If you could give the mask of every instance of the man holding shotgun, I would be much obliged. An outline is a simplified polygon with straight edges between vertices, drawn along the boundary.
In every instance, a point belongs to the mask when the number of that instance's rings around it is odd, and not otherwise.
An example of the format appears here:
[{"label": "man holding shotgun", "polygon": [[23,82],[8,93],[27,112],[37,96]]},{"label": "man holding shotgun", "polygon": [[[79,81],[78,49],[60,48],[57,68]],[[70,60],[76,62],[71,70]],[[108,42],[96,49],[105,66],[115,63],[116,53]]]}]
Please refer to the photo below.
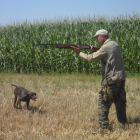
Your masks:
[{"label": "man holding shotgun", "polygon": [[123,126],[127,123],[126,110],[126,98],[125,83],[125,79],[126,75],[120,48],[118,44],[114,41],[112,41],[109,37],[108,31],[104,29],[102,29],[97,31],[93,38],[96,38],[98,42],[101,46],[101,48],[97,50],[97,48],[93,46],[92,45],[90,50],[91,54],[86,54],[82,52],[80,52],[80,48],[78,45],[78,48],[73,46],[71,46],[74,53],[76,53],[78,56],[87,61],[92,62],[96,60],[101,59],[102,71],[101,69],[102,75],[101,88],[99,92],[98,109],[99,124],[102,130],[103,129],[109,129],[109,121],[108,117],[109,113],[109,110],[113,102],[115,104],[117,115],[118,120]]}]

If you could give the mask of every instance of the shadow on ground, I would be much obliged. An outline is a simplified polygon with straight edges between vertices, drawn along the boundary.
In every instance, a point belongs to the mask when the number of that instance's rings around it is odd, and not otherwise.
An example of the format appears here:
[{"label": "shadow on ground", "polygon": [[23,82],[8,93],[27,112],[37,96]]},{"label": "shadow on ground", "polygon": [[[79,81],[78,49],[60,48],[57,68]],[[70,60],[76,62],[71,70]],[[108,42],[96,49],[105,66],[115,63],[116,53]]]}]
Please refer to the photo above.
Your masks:
[{"label": "shadow on ground", "polygon": [[47,111],[42,109],[37,108],[39,107],[34,106],[30,106],[29,109],[30,112],[31,110],[31,113],[37,113],[41,115],[44,114],[46,114]]}]

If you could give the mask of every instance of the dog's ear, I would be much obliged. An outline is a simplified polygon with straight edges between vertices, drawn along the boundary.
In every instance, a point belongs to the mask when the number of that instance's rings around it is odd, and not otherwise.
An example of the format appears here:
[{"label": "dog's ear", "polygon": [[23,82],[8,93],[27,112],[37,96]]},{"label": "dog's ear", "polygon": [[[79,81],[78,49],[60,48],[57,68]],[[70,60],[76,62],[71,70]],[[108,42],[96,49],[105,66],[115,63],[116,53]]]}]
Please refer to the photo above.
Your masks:
[{"label": "dog's ear", "polygon": [[34,92],[31,93],[36,96],[36,93]]},{"label": "dog's ear", "polygon": [[34,92],[29,92],[28,94],[30,97],[33,93]]},{"label": "dog's ear", "polygon": [[30,96],[35,95],[36,97],[36,93],[34,92],[29,92],[28,95]]}]

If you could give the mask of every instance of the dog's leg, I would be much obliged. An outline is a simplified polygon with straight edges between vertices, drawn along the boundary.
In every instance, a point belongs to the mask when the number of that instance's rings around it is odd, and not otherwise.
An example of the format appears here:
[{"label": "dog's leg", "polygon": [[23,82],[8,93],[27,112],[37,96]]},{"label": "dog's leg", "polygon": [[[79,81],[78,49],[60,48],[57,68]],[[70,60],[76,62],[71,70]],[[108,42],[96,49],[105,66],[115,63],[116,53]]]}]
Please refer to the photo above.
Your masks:
[{"label": "dog's leg", "polygon": [[27,108],[29,111],[29,101],[31,100],[27,101],[26,100]]},{"label": "dog's leg", "polygon": [[20,98],[19,100],[18,98],[17,106],[17,108],[19,103],[19,109],[22,109],[21,104]]},{"label": "dog's leg", "polygon": [[17,96],[18,95],[15,95],[14,102],[14,108],[16,108]]}]

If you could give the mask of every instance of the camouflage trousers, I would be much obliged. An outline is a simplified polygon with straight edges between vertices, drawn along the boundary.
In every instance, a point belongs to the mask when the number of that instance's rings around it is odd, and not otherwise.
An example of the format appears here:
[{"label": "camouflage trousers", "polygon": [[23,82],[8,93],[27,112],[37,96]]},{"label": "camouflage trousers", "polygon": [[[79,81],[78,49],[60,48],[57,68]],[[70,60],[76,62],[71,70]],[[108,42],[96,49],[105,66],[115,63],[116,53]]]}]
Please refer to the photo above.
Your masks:
[{"label": "camouflage trousers", "polygon": [[109,85],[108,85],[112,93],[113,98],[109,100],[103,100],[103,98],[99,97],[98,106],[98,110],[99,124],[101,128],[108,128],[109,124],[109,118],[108,120],[109,110],[111,106],[113,102],[114,103],[116,108],[117,116],[118,121],[123,124],[127,123],[126,110],[126,97],[125,84],[125,80],[120,82],[119,82]]}]

